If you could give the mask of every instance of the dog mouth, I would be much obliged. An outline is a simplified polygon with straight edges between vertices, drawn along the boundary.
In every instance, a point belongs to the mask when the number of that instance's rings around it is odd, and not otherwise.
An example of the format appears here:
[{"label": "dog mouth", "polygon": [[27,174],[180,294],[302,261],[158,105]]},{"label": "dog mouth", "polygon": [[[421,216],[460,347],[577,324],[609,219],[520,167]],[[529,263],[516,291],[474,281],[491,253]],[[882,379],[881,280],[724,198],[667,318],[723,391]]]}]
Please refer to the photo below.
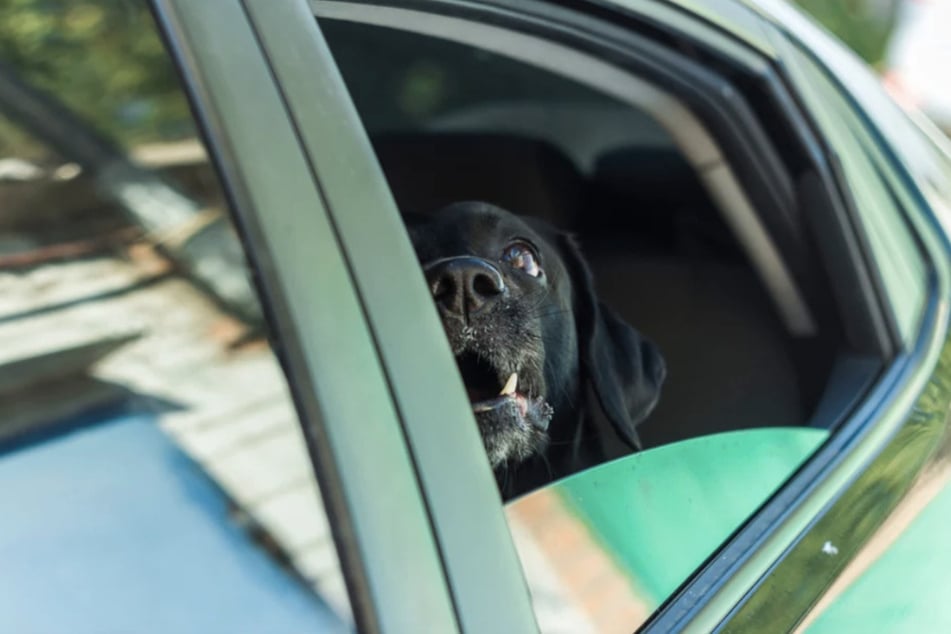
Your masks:
[{"label": "dog mouth", "polygon": [[546,431],[554,411],[542,395],[537,395],[520,389],[520,377],[517,371],[506,374],[498,370],[493,364],[475,353],[465,352],[456,358],[457,363],[474,413],[483,428],[483,437],[493,428],[503,427],[505,423],[525,429],[543,433]]}]

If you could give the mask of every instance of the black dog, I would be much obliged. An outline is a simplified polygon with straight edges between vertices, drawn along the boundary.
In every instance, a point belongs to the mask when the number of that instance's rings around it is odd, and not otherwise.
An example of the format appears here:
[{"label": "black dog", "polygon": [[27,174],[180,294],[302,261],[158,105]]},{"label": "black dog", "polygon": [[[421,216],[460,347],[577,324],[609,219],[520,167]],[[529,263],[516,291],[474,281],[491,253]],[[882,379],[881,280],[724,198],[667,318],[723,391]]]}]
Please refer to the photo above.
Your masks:
[{"label": "black dog", "polygon": [[596,299],[590,272],[572,238],[538,219],[519,217],[486,203],[456,203],[431,215],[406,215],[406,224],[427,279],[470,398],[486,450],[505,498],[610,458],[612,428],[628,450],[640,448],[636,428],[657,403],[666,368],[658,349]]}]

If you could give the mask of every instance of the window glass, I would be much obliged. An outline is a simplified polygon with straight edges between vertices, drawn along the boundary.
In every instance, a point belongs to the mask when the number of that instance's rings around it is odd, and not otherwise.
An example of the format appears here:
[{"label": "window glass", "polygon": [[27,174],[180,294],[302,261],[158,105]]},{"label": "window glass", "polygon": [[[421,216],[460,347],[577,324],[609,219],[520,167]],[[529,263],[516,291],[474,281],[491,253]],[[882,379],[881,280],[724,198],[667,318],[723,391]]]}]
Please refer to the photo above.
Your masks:
[{"label": "window glass", "polygon": [[830,145],[841,165],[851,196],[862,219],[875,263],[878,267],[902,339],[907,343],[914,339],[925,304],[927,279],[925,262],[893,193],[882,179],[874,158],[875,148],[865,123],[846,97],[823,69],[798,49],[794,49],[796,57],[795,71],[801,74],[801,87],[823,131],[830,138]]},{"label": "window glass", "polygon": [[352,618],[335,548],[287,385],[270,346],[243,253],[228,216],[222,191],[145,1],[22,1],[0,5],[0,510],[0,612],[9,631],[132,632],[351,631]]},{"label": "window glass", "polygon": [[[648,108],[625,103],[600,91],[596,82],[544,70],[527,61],[539,58],[527,39],[517,56],[512,39],[469,22],[451,24],[472,45],[442,37],[434,15],[426,15],[428,34],[416,33],[410,16],[395,29],[321,18],[320,25],[369,136],[434,293],[503,496],[510,499],[506,510],[543,632],[614,632],[634,630],[733,533],[825,437],[827,432],[803,427],[812,405],[800,391],[799,371],[820,378],[828,367],[817,357],[798,367],[789,352],[794,346],[757,277],[690,164]],[[544,456],[512,464],[497,462],[479,408],[498,393],[494,362],[482,351],[514,345],[507,322],[480,332],[499,333],[491,342],[481,338],[478,324],[454,340],[444,299],[460,286],[431,276],[445,261],[430,254],[477,256],[493,266],[510,258],[530,277],[559,273],[545,260],[566,243],[568,232],[578,239],[581,253],[560,261],[568,271],[592,270],[594,286],[572,286],[576,304],[552,308],[533,295],[546,318],[576,310],[589,289],[625,323],[655,343],[669,370],[658,403],[637,431],[647,451],[633,454],[606,420],[595,420],[598,405],[566,383],[562,388],[578,400],[553,408],[579,414],[570,438],[552,424]],[[539,255],[521,241],[496,258],[465,233],[469,220],[459,220],[444,233],[429,230],[423,218],[456,201],[484,201],[548,224]],[[648,346],[634,352],[620,344],[609,353],[622,367],[650,374]],[[580,312],[569,354],[587,355],[588,333]],[[547,363],[558,364],[560,334],[541,333]],[[505,55],[492,48],[496,37],[510,45]],[[539,478],[523,487],[524,466]],[[586,371],[578,370],[586,386],[599,389]],[[617,333],[628,326],[597,322]],[[499,290],[483,275],[482,288]],[[470,224],[490,233],[489,222]],[[536,485],[569,476],[532,492]],[[544,293],[558,294],[554,280]],[[477,346],[458,344],[467,337]]]}]

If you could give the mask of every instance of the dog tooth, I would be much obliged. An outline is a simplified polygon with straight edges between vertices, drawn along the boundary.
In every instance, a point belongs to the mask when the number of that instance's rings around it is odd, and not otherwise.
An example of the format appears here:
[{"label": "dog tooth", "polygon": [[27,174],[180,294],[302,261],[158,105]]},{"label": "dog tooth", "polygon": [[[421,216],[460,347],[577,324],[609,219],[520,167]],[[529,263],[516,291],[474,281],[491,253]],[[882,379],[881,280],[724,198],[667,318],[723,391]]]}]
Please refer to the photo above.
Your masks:
[{"label": "dog tooth", "polygon": [[500,393],[500,395],[507,395],[514,394],[517,386],[517,373],[512,373],[505,384]]}]

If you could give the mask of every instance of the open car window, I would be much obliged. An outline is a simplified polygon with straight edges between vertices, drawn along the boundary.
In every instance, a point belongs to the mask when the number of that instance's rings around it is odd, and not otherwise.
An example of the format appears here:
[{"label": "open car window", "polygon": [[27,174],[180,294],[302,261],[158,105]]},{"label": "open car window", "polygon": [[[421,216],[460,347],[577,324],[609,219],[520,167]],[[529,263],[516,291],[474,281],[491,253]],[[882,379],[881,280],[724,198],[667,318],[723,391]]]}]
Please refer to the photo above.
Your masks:
[{"label": "open car window", "polygon": [[[484,201],[524,216],[541,219],[576,236],[594,279],[593,291],[626,322],[657,345],[668,370],[659,401],[636,431],[646,451],[637,454],[608,428],[598,449],[607,463],[587,462],[579,473],[559,469],[558,450],[585,444],[576,438],[557,438],[537,484],[568,476],[532,494],[533,486],[510,488],[519,471],[505,467],[495,471],[503,495],[522,495],[507,505],[509,521],[532,591],[537,617],[544,631],[616,631],[637,628],[829,437],[827,429],[865,383],[838,385],[836,371],[850,351],[827,307],[802,303],[809,320],[790,319],[789,304],[751,245],[758,244],[737,212],[745,194],[724,195],[719,146],[699,148],[694,140],[713,136],[672,116],[683,104],[642,77],[627,77],[654,100],[625,98],[622,73],[609,88],[598,82],[597,63],[589,67],[568,53],[559,63],[560,46],[459,19],[401,10],[368,12],[344,3],[314,3],[319,24],[349,91],[399,209],[409,221],[457,201]],[[476,414],[483,406],[471,355],[456,356]],[[426,274],[428,241],[423,248],[412,220],[409,229]],[[821,407],[830,391],[838,405]]]},{"label": "open car window", "polygon": [[[579,238],[582,252],[593,273],[599,297],[660,348],[672,371],[664,386],[664,397],[639,432],[648,446],[723,429],[804,423],[812,406],[795,393],[789,334],[776,313],[778,301],[770,294],[726,220],[688,152],[678,147],[659,115],[604,94],[589,85],[484,48],[399,29],[328,19],[320,22],[401,211],[427,214],[456,201],[482,200],[522,215],[540,218]],[[711,362],[736,358],[736,366],[718,369],[725,382],[707,381],[714,372],[692,353],[702,347]],[[428,91],[413,88],[424,68]],[[427,101],[428,107],[414,105],[408,94]],[[482,112],[483,116],[456,116],[461,112]],[[446,118],[456,122],[448,128],[441,124]]]}]

